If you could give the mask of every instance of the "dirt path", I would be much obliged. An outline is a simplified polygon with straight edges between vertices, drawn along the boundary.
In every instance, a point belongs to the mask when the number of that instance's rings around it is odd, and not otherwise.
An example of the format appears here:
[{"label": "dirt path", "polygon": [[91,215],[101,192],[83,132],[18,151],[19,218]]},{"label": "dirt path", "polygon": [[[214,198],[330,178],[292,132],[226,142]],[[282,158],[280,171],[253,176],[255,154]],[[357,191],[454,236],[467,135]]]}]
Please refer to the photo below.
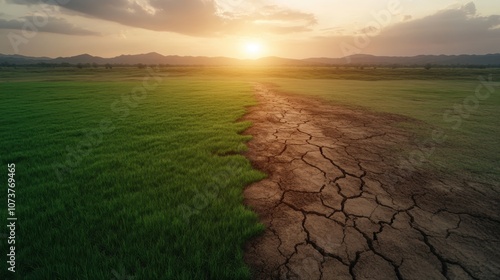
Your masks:
[{"label": "dirt path", "polygon": [[395,128],[395,123],[404,120],[398,116],[370,113],[279,93],[265,85],[256,85],[256,95],[260,105],[252,107],[246,118],[255,124],[245,133],[255,136],[250,142],[248,156],[257,168],[270,175],[267,179],[249,186],[245,191],[245,202],[259,214],[266,227],[265,233],[247,244],[245,259],[252,269],[256,279],[500,279],[500,210],[498,204],[499,188],[459,179],[442,179],[446,177],[416,172],[396,177],[399,161],[394,152],[396,148],[412,149],[411,134]]}]

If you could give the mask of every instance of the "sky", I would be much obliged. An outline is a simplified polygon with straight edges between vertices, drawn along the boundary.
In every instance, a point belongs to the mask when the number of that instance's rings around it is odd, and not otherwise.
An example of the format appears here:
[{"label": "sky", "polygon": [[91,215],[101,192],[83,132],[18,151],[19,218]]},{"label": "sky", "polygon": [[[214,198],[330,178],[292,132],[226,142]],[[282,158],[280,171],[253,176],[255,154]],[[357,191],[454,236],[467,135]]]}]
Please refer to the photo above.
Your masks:
[{"label": "sky", "polygon": [[199,56],[223,56],[249,59],[270,56],[293,58],[326,57],[341,57],[358,53],[375,55],[408,56],[426,54],[483,54],[500,52],[500,0],[358,0],[349,2],[337,0],[8,0],[0,0],[0,53],[50,57],[71,56],[85,53],[103,57],[154,52],[166,55]]}]

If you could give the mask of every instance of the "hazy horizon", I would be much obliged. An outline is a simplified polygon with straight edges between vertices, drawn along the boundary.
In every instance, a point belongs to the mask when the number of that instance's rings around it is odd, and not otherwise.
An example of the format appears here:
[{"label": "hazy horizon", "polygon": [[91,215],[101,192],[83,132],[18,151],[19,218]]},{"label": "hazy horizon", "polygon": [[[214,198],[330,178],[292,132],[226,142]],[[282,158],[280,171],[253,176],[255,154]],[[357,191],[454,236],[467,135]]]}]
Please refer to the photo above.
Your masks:
[{"label": "hazy horizon", "polygon": [[[155,53],[167,57],[171,56],[186,57],[197,57],[220,58],[224,58],[244,60],[255,60],[269,58],[278,58],[296,60],[302,60],[314,58],[340,59],[344,58],[343,56],[339,57],[303,57],[295,58],[278,56],[272,55],[264,56],[256,58],[251,58],[227,56],[214,56],[192,55],[166,54],[161,53],[153,51],[142,53],[125,53],[117,55],[111,56],[103,56],[97,55],[90,53],[82,53],[64,56],[32,56],[20,54],[12,54],[0,53],[0,55],[19,55],[28,57],[57,59],[58,58],[67,58],[80,56],[87,55],[94,57],[98,57],[102,58],[107,59],[115,58],[121,56],[125,56],[146,55]],[[454,54],[425,54],[407,55],[409,56],[401,55],[376,55],[364,53],[354,54],[357,55],[366,56],[389,57],[401,57],[399,58],[422,56],[458,56],[463,55],[472,56],[491,55],[495,55],[500,54],[500,51],[495,53],[477,54],[472,53]]]},{"label": "hazy horizon", "polygon": [[500,42],[500,3],[490,0],[461,1],[449,0],[437,2],[433,1],[389,0],[380,1],[360,0],[355,4],[324,0],[316,0],[311,2],[275,0],[176,0],[168,1],[146,0],[111,0],[107,1],[87,0],[48,0],[44,5],[37,0],[0,0],[0,38],[0,53],[42,57],[68,57],[86,53],[90,55],[109,58],[125,54],[143,54],[155,52],[165,55],[223,57],[250,59],[272,56],[295,59],[318,57],[338,58],[354,54],[364,54],[380,56],[393,56],[483,54],[498,53]]}]

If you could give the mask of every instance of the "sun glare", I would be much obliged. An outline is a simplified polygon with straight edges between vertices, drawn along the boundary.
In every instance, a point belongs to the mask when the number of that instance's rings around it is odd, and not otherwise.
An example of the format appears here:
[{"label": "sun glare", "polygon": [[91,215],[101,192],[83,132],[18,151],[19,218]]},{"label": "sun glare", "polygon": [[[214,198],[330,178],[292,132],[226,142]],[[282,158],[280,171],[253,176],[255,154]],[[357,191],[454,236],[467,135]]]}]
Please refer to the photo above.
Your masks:
[{"label": "sun glare", "polygon": [[262,54],[263,48],[261,43],[255,42],[250,42],[245,44],[245,53],[250,57],[254,58],[258,57]]}]

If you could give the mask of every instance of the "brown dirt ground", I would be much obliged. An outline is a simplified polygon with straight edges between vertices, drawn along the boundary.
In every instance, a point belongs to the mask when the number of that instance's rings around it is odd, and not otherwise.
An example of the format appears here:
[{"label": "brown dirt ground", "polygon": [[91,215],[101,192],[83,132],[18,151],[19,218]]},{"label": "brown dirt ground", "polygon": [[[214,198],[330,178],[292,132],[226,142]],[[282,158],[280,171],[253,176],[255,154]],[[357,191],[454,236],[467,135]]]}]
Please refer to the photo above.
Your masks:
[{"label": "brown dirt ground", "polygon": [[397,128],[396,123],[409,120],[397,115],[378,114],[278,92],[269,85],[259,84],[254,88],[259,105],[251,108],[245,118],[254,124],[245,133],[255,136],[250,142],[247,155],[255,167],[267,173],[268,178],[247,187],[245,191],[245,203],[257,212],[266,229],[263,234],[251,240],[246,247],[245,259],[256,279],[500,279],[500,216],[498,187],[450,176],[419,170],[401,175],[398,151],[416,149],[412,141],[412,134]]}]

